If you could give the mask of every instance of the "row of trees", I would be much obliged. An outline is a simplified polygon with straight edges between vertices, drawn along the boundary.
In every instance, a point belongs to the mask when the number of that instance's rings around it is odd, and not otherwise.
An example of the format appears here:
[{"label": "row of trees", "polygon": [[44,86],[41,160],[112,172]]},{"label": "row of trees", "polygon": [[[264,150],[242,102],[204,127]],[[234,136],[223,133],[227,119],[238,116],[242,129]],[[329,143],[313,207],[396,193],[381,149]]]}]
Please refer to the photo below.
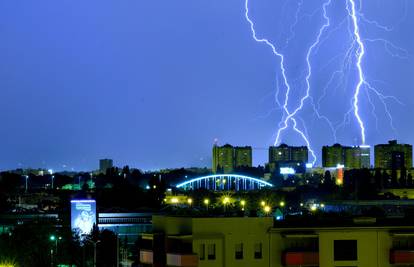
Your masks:
[{"label": "row of trees", "polygon": [[46,223],[33,223],[29,224],[17,225],[12,232],[6,234],[0,235],[0,262],[7,262],[12,263],[17,266],[30,266],[37,267],[65,265],[70,266],[90,267],[94,266],[94,255],[96,252],[96,266],[109,267],[116,266],[117,259],[117,251],[127,246],[124,240],[118,240],[117,235],[108,230],[100,231],[95,227],[91,234],[81,239],[76,234],[72,233],[69,227],[59,227]]}]

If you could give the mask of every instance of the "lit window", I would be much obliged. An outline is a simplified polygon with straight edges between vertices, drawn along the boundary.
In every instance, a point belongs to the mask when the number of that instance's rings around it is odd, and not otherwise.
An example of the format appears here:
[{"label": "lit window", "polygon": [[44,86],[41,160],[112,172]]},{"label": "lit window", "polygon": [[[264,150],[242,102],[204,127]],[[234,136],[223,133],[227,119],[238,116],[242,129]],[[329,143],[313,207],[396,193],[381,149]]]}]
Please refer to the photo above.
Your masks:
[{"label": "lit window", "polygon": [[243,244],[241,243],[239,243],[235,245],[235,259],[243,259]]},{"label": "lit window", "polygon": [[254,258],[257,259],[262,259],[262,243],[255,243],[254,248]]}]

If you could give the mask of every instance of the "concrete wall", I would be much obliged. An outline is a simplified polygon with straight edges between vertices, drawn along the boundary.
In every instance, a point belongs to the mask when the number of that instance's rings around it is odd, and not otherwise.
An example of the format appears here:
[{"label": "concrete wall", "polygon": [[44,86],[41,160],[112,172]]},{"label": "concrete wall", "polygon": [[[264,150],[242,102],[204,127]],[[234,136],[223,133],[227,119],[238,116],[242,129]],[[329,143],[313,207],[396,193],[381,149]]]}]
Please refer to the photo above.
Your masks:
[{"label": "concrete wall", "polygon": [[[269,267],[269,238],[270,236],[268,232],[272,226],[272,218],[249,218],[199,218],[193,219],[193,252],[199,252],[200,244],[206,244],[206,250],[208,244],[216,243],[216,260],[208,260],[206,251],[206,259],[199,261],[199,267],[211,267],[215,266],[226,267],[232,266],[243,267],[259,266]],[[235,259],[235,250],[236,244],[243,243],[243,259]],[[262,259],[255,259],[254,254],[254,247],[256,243],[261,243],[262,247]]]}]

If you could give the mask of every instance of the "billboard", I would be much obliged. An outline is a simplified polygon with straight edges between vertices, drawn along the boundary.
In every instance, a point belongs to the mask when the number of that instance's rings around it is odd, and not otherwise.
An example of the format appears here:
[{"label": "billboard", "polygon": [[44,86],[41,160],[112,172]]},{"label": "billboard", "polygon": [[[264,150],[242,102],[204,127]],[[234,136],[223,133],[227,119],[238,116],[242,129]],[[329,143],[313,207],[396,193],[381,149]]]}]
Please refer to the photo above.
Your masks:
[{"label": "billboard", "polygon": [[86,200],[71,200],[71,229],[76,232],[80,235],[90,234],[93,227],[96,222],[96,201],[88,199]]}]

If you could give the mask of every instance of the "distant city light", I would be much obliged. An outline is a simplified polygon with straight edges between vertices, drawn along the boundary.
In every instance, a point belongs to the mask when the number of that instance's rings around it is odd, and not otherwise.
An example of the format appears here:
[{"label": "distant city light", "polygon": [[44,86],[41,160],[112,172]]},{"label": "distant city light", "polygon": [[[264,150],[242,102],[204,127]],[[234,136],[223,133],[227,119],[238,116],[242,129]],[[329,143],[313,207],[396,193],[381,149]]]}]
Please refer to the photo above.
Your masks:
[{"label": "distant city light", "polygon": [[204,199],[204,201],[203,201],[205,205],[208,205],[210,201],[209,199]]},{"label": "distant city light", "polygon": [[261,201],[260,205],[261,203],[261,206],[265,206],[266,204],[266,202],[265,201]]},{"label": "distant city light", "polygon": [[306,163],[306,168],[313,168],[313,164],[311,163]]},{"label": "distant city light", "polygon": [[342,169],[346,166],[342,164],[337,164],[336,169]]},{"label": "distant city light", "polygon": [[283,201],[282,201],[278,204],[282,207],[286,206],[285,205],[285,202]]},{"label": "distant city light", "polygon": [[264,209],[263,207],[265,213],[269,213],[271,211],[271,207],[267,205],[265,207],[264,205]]},{"label": "distant city light", "polygon": [[187,203],[191,205],[193,201],[192,198],[188,198],[187,201]]},{"label": "distant city light", "polygon": [[230,198],[228,197],[224,197],[222,202],[224,203],[222,204],[228,204],[230,202]]},{"label": "distant city light", "polygon": [[287,167],[281,167],[280,170],[280,174],[287,175],[291,174],[295,174],[295,170],[293,168]]},{"label": "distant city light", "polygon": [[174,198],[176,197],[172,198],[171,199],[171,203],[174,203],[175,204],[179,202],[178,198]]}]

